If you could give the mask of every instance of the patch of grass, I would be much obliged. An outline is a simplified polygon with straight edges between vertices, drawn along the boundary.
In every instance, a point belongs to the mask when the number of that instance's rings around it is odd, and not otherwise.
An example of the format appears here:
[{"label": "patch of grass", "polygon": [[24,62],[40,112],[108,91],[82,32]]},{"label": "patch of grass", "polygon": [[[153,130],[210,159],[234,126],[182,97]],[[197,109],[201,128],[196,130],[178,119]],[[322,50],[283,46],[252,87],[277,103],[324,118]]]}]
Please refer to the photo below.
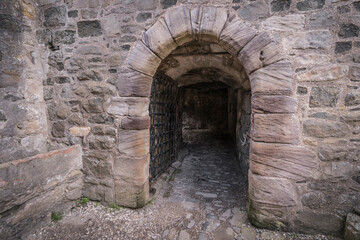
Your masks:
[{"label": "patch of grass", "polygon": [[57,222],[61,220],[62,218],[62,214],[59,212],[52,212],[51,215],[51,219],[53,222]]},{"label": "patch of grass", "polygon": [[110,208],[116,210],[120,210],[121,208],[121,207],[113,203],[111,205],[110,203]]},{"label": "patch of grass", "polygon": [[85,197],[83,197],[82,199],[81,197],[80,204],[85,205],[89,202],[89,198]]}]

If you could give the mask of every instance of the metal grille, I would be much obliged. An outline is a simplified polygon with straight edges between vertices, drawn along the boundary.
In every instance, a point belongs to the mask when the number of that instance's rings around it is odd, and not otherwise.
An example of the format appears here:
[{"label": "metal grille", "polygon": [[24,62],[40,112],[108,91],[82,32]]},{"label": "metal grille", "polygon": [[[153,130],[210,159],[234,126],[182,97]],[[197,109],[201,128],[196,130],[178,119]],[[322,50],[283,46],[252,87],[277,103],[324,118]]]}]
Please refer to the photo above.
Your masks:
[{"label": "metal grille", "polygon": [[178,118],[180,115],[177,111],[178,88],[176,83],[172,79],[165,75],[160,73],[156,73],[153,80],[151,93],[151,97],[149,111],[151,120],[150,133],[150,181],[154,180],[164,172],[175,161],[177,152],[179,135],[178,131],[179,127]]}]

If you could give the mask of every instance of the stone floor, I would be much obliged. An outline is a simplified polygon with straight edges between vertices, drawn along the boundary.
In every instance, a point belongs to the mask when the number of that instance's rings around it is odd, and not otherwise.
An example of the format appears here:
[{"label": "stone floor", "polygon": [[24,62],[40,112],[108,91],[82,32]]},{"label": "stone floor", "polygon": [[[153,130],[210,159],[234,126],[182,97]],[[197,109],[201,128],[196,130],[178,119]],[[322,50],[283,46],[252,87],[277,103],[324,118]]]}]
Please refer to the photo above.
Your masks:
[{"label": "stone floor", "polygon": [[64,213],[61,221],[54,223],[49,220],[47,225],[25,238],[30,240],[45,239],[159,239],[181,240],[194,239],[204,240],[209,239],[219,240],[236,239],[251,240],[262,239],[266,240],[305,239],[337,239],[328,236],[320,235],[313,236],[294,233],[284,233],[257,229],[250,225],[247,219],[247,184],[244,176],[240,175],[234,159],[235,154],[229,143],[218,141],[213,141],[206,144],[199,145],[193,144],[185,147],[180,153],[184,156],[183,161],[174,163],[167,173],[162,176],[154,185],[157,191],[152,202],[144,208],[135,210],[123,208],[118,209],[114,206],[108,206],[93,202],[80,206],[75,206]]}]

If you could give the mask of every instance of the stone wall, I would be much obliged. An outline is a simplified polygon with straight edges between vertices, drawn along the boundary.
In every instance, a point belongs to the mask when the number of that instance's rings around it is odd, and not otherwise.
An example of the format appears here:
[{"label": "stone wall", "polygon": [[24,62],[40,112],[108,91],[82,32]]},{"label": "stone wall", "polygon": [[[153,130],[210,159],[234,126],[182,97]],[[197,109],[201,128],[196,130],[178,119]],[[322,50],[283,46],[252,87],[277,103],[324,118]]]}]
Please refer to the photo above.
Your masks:
[{"label": "stone wall", "polygon": [[23,159],[14,160],[9,162],[0,164],[0,225],[0,239],[14,239],[27,231],[34,230],[38,224],[49,216],[50,212],[55,212],[63,210],[70,203],[82,196],[83,179],[82,166],[82,151],[79,145],[46,153]]},{"label": "stone wall", "polygon": [[251,93],[248,91],[238,90],[237,98],[236,133],[236,143],[237,159],[241,170],[244,175],[247,175],[249,169],[250,161],[249,157],[250,141],[251,117]]},{"label": "stone wall", "polygon": [[41,14],[34,1],[2,0],[0,6],[0,103],[0,163],[8,162],[15,159],[22,158],[46,151],[47,130],[46,113],[46,108],[43,97],[42,81],[45,77],[44,66],[41,59],[43,53],[37,44],[34,31],[39,28],[38,23],[38,16]]},{"label": "stone wall", "polygon": [[[85,194],[95,200],[103,200],[133,207],[142,206],[148,196],[148,162],[149,134],[148,107],[151,82],[157,67],[171,49],[189,40],[183,36],[171,36],[162,15],[176,6],[185,5],[193,9],[200,4],[217,6],[229,11],[247,22],[254,30],[246,32],[248,38],[229,46],[226,38],[223,43],[231,54],[235,55],[242,49],[239,58],[251,79],[252,103],[251,123],[257,128],[252,130],[250,147],[254,157],[250,161],[250,183],[252,205],[250,215],[254,224],[262,227],[299,230],[306,232],[325,232],[340,235],[343,230],[345,216],[360,200],[360,130],[360,91],[359,87],[360,75],[359,1],[299,0],[248,1],[224,0],[38,0],[34,22],[39,18],[41,25],[22,24],[18,19],[32,19],[29,11],[2,10],[8,12],[2,18],[1,31],[16,33],[11,37],[7,34],[1,34],[1,62],[2,74],[0,124],[2,150],[6,149],[3,159],[17,159],[16,151],[23,155],[46,151],[44,131],[48,132],[48,149],[55,149],[75,144],[81,144],[84,152]],[[194,28],[207,34],[197,36],[199,32],[194,33],[200,40],[213,41],[217,39],[207,27],[220,27],[207,25],[199,30],[200,23],[193,19]],[[44,98],[46,102],[48,125],[44,121],[42,106],[42,89],[38,87],[39,80],[43,81]],[[22,75],[33,66],[40,71],[33,75]],[[226,22],[228,16],[222,11],[218,11],[216,16],[224,17],[221,21]],[[8,42],[16,36],[16,41],[9,47],[3,42]],[[36,67],[38,57],[43,63],[42,67]],[[36,32],[37,43],[31,42]],[[279,61],[282,55],[289,61]],[[277,45],[279,52],[271,52]],[[30,89],[25,83],[35,84]],[[20,86],[26,86],[20,95]],[[149,29],[158,19],[157,26]],[[163,38],[154,42],[157,35]],[[20,13],[10,15],[11,11]],[[255,37],[255,30],[260,33]],[[29,113],[40,113],[33,116]]]}]

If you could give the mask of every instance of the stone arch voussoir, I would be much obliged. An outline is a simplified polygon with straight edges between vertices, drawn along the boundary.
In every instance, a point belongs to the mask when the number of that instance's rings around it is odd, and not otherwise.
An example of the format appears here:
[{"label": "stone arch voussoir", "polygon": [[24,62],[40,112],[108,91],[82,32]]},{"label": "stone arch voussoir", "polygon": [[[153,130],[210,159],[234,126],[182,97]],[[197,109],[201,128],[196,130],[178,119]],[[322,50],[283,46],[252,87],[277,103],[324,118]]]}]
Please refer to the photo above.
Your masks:
[{"label": "stone arch voussoir", "polygon": [[[291,214],[299,204],[295,182],[311,177],[317,167],[313,153],[307,149],[299,145],[300,128],[298,119],[296,115],[297,99],[293,97],[294,93],[294,84],[293,71],[290,63],[281,53],[276,43],[268,32],[257,32],[250,24],[245,22],[234,13],[224,9],[211,6],[199,6],[190,8],[183,5],[168,10],[153,26],[144,33],[142,40],[138,42],[132,50],[127,60],[128,74],[128,79],[120,80],[120,84],[125,84],[126,91],[119,94],[126,98],[135,96],[148,98],[151,90],[151,80],[162,60],[172,52],[177,47],[194,40],[205,41],[219,44],[231,54],[239,59],[250,79],[252,95],[252,119],[249,182],[249,200],[250,204],[249,215],[251,221],[259,227],[276,228],[280,226],[290,226]],[[145,203],[148,196],[143,184],[146,180],[146,172],[141,179],[133,179],[131,183],[136,189],[131,191],[133,195],[127,198],[125,204],[119,196],[118,203],[123,205],[143,206],[135,202]],[[131,133],[126,132],[133,141],[126,146],[135,149],[141,143],[136,136],[131,137]],[[148,131],[147,125],[139,120],[135,125],[144,125],[143,130],[128,130],[131,131]],[[145,161],[138,160],[138,164],[149,164]],[[135,169],[147,169],[143,166]]]}]

